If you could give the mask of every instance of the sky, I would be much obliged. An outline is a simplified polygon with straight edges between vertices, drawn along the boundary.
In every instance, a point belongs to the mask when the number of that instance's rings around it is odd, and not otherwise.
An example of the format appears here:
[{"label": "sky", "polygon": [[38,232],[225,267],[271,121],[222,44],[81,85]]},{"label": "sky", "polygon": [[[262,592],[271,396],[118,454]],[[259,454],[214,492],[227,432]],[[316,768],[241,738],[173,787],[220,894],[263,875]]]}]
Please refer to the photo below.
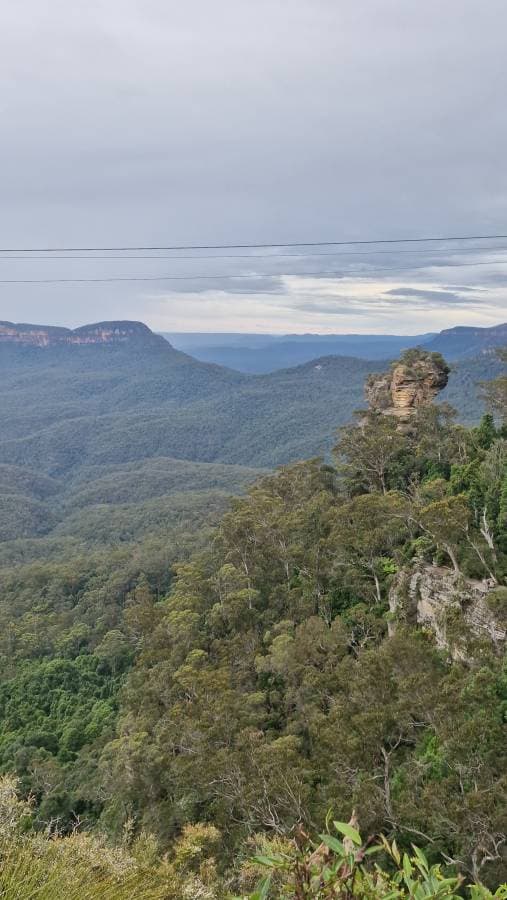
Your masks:
[{"label": "sky", "polygon": [[[0,319],[72,326],[107,319],[135,319],[161,331],[358,332],[414,334],[460,325],[488,326],[507,320],[507,240],[441,243],[237,250],[24,254],[21,248],[120,247],[319,242],[507,233],[507,53],[507,4],[502,0],[213,0],[89,0],[85,5],[61,0],[19,0],[1,5],[0,32]],[[60,279],[98,279],[48,283]]]}]

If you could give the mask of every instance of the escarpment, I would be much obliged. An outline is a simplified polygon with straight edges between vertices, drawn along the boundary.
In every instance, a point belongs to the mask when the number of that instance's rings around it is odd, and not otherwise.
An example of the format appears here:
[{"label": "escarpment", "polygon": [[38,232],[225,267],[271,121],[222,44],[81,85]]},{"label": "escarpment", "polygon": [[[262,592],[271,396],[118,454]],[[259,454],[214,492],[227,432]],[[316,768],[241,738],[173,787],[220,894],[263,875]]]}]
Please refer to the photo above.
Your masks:
[{"label": "escarpment", "polygon": [[19,324],[3,321],[0,325],[0,345],[21,345],[44,348],[57,346],[122,343],[135,338],[145,338],[149,336],[155,337],[149,328],[141,322],[122,321],[102,322],[80,327],[73,330],[64,327],[41,326],[30,324]]},{"label": "escarpment", "polygon": [[401,423],[407,423],[420,407],[429,405],[447,384],[449,369],[440,354],[415,349],[407,351],[398,362],[394,364],[388,372],[369,376],[365,388],[366,398],[372,410],[398,418]]}]

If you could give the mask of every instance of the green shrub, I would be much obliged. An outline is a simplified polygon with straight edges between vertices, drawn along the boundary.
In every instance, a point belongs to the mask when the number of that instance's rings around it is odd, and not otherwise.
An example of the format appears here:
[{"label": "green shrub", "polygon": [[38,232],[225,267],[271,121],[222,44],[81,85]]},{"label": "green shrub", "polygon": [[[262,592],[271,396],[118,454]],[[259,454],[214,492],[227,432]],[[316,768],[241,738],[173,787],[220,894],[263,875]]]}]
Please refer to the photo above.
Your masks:
[{"label": "green shrub", "polygon": [[[440,864],[430,865],[424,853],[413,844],[411,852],[400,852],[395,841],[391,843],[381,835],[379,843],[364,842],[352,823],[333,822],[334,832],[319,835],[320,843],[314,843],[301,831],[290,849],[284,848],[285,852],[257,856],[253,861],[271,872],[250,895],[236,900],[341,900],[378,900],[459,900],[465,896],[473,900],[505,900],[507,896],[507,884],[500,885],[494,894],[478,883],[465,885],[465,880],[461,875],[444,873]],[[380,856],[381,864],[375,860]]]}]

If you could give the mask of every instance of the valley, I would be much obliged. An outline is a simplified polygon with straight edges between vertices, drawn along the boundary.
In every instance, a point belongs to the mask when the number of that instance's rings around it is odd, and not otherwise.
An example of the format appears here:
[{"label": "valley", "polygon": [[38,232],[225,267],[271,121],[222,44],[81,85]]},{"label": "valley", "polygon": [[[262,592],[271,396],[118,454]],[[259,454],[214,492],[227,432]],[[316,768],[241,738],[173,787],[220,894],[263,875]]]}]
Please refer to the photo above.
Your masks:
[{"label": "valley", "polygon": [[[352,356],[324,355],[295,367],[253,375],[194,359],[139,323],[113,322],[73,330],[4,324],[0,350],[0,774],[18,779],[14,790],[31,798],[30,826],[36,833],[55,820],[65,836],[76,823],[125,849],[123,834],[131,821],[136,841],[149,834],[158,855],[210,827],[220,838],[220,874],[204,866],[196,881],[214,898],[230,897],[227,885],[254,882],[231,860],[254,846],[275,853],[269,816],[283,836],[300,820],[323,821],[329,808],[359,809],[366,829],[387,830],[396,809],[398,841],[414,828],[468,859],[481,845],[480,831],[455,801],[457,767],[480,757],[479,793],[493,783],[499,802],[473,800],[491,831],[503,828],[500,660],[504,641],[505,505],[505,427],[486,414],[478,383],[483,381],[501,420],[505,393],[504,360],[490,347],[447,365],[437,350],[407,350],[398,364]],[[436,800],[444,789],[454,837],[442,838]],[[475,669],[457,667],[478,652],[487,663],[488,683],[475,683]],[[381,790],[378,741],[389,755],[392,785]],[[464,615],[451,593],[457,577],[472,609]],[[144,874],[144,883],[167,884],[156,862]],[[480,863],[492,883],[500,876],[502,863]],[[424,588],[424,601],[404,594],[416,578]],[[189,876],[184,868],[170,877],[185,891]],[[477,737],[486,726],[492,752]],[[348,759],[354,759],[359,777],[348,775]],[[412,796],[418,796],[419,815],[412,814]],[[498,699],[484,706],[490,688]],[[439,621],[439,602],[450,621]]]}]

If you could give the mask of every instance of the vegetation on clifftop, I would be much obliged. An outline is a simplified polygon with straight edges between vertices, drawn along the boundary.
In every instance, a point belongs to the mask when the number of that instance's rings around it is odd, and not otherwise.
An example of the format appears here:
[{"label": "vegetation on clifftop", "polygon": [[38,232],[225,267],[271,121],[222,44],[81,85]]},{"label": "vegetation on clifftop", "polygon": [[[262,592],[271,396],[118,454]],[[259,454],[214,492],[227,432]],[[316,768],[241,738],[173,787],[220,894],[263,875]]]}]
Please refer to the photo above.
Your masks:
[{"label": "vegetation on clifftop", "polygon": [[316,460],[287,467],[261,481],[225,515],[209,548],[179,568],[177,580],[125,686],[119,736],[105,748],[101,762],[109,798],[102,817],[103,825],[119,833],[127,816],[168,844],[185,823],[211,822],[222,831],[225,860],[258,833],[286,836],[301,822],[306,828],[323,821],[330,807],[348,815],[355,809],[365,834],[384,832],[407,848],[416,837],[432,863],[448,859],[466,875],[493,883],[505,874],[507,758],[505,754],[505,712],[507,701],[504,661],[485,642],[467,661],[452,663],[434,647],[432,636],[410,627],[387,638],[387,591],[393,574],[416,556],[447,566],[457,575],[504,582],[507,569],[505,521],[502,510],[507,458],[505,431],[488,414],[475,430],[456,425],[446,406],[421,408],[408,435],[397,431],[396,420],[374,413],[361,414],[361,425],[343,428],[337,447],[338,470]]}]

